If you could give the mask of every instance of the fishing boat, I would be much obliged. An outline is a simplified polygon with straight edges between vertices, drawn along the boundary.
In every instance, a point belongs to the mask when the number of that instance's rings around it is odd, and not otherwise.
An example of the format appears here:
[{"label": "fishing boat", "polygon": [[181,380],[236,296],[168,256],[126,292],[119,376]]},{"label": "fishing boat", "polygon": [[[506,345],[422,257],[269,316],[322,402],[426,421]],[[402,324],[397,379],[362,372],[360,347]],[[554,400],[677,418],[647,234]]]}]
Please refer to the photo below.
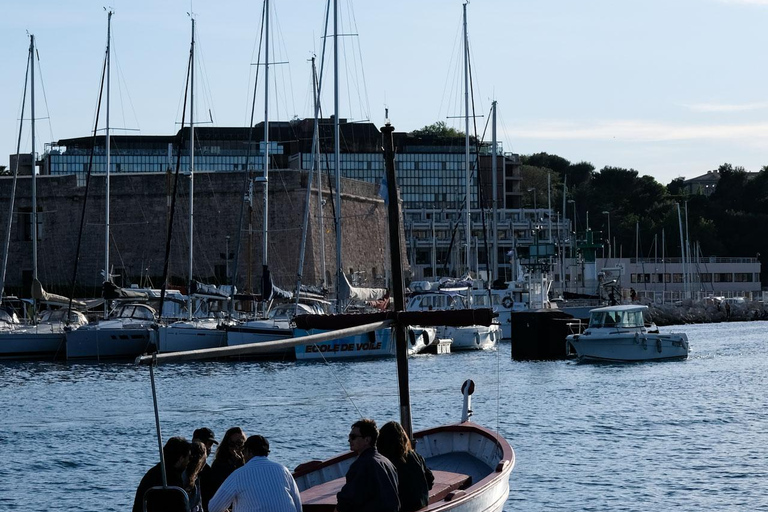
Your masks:
[{"label": "fishing boat", "polygon": [[686,333],[661,333],[653,323],[648,324],[645,319],[648,309],[646,305],[618,305],[593,309],[590,313],[589,324],[583,333],[568,335],[565,341],[581,361],[631,362],[673,360],[686,359],[690,350]]}]

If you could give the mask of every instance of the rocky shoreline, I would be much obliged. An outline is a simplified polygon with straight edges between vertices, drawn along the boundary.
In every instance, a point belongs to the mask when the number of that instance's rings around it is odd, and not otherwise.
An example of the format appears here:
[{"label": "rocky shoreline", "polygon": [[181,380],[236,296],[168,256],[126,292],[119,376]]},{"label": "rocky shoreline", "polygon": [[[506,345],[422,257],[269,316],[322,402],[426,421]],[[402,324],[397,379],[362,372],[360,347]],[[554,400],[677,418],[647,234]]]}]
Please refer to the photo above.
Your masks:
[{"label": "rocky shoreline", "polygon": [[648,304],[650,317],[658,326],[700,323],[715,323],[731,321],[741,321],[768,320],[768,307],[761,301],[746,301],[739,303],[715,303],[710,300],[706,301],[696,301],[688,299],[683,301],[679,304]]}]

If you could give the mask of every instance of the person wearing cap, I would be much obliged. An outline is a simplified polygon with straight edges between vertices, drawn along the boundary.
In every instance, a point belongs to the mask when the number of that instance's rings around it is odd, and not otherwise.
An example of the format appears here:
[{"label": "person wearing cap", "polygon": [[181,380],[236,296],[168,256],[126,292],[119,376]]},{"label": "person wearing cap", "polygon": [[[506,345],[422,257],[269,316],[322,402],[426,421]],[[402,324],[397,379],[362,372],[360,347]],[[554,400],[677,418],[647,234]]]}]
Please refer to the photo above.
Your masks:
[{"label": "person wearing cap", "polygon": [[236,470],[225,480],[209,503],[209,512],[223,512],[232,506],[232,512],[257,512],[261,511],[278,512],[302,512],[301,497],[296,483],[288,469],[282,465],[268,459],[269,443],[262,435],[252,435],[246,441],[244,447],[244,458],[246,462],[244,466]]},{"label": "person wearing cap", "polygon": [[[204,512],[208,512],[208,503],[216,490],[214,481],[211,472],[211,467],[206,461],[198,477],[200,485],[201,499]],[[206,449],[206,458],[211,454],[213,445],[218,443],[212,430],[205,427],[196,429],[193,434],[193,442],[196,441],[203,443]]]}]

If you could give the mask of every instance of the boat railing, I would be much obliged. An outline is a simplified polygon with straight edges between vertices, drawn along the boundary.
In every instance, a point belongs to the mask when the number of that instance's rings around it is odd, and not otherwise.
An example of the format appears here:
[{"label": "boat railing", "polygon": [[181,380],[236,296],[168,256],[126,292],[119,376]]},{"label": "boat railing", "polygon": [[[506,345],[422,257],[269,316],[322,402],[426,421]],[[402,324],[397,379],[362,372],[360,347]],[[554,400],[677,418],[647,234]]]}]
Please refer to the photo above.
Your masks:
[{"label": "boat railing", "polygon": [[568,328],[570,334],[582,334],[587,327],[589,322],[579,319],[575,319],[566,323],[566,327]]}]

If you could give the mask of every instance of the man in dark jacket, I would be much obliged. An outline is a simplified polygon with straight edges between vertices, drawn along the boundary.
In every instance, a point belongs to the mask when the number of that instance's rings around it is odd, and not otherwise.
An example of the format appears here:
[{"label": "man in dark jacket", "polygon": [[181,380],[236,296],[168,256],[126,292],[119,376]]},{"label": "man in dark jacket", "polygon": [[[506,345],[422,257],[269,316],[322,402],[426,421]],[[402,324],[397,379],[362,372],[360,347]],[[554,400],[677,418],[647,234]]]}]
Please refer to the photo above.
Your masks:
[{"label": "man in dark jacket", "polygon": [[[167,485],[183,488],[182,474],[188,465],[191,449],[190,444],[184,437],[171,437],[166,443],[163,449],[163,453],[165,462]],[[154,487],[163,485],[161,464],[159,463],[145,473],[137,489],[132,512],[142,512],[144,496],[147,490]],[[164,495],[154,504],[164,510],[175,510],[178,500]]]},{"label": "man in dark jacket", "polygon": [[376,441],[378,437],[378,431],[375,421],[368,419],[363,419],[353,424],[349,437],[350,450],[354,451],[358,456],[347,472],[345,485],[337,495],[337,511],[342,512],[398,512],[400,505],[398,494],[398,478],[396,469],[388,459],[378,453],[376,449]]}]

